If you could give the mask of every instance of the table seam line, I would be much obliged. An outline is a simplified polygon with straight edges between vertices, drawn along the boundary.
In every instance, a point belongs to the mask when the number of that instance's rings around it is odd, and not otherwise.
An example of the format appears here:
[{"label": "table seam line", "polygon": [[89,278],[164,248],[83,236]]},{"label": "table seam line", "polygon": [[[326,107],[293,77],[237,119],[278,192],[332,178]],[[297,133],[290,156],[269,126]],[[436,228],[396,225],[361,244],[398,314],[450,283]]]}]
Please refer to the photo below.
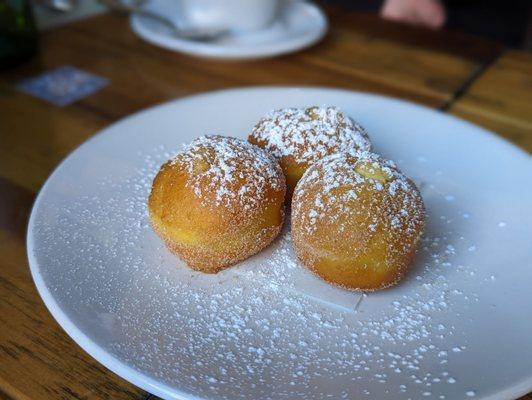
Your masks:
[{"label": "table seam line", "polygon": [[449,99],[444,101],[437,109],[444,112],[448,112],[452,105],[465,95],[470,87],[487,72],[488,72],[495,63],[501,59],[504,54],[509,50],[505,48],[492,57],[485,61],[479,64],[457,89]]}]

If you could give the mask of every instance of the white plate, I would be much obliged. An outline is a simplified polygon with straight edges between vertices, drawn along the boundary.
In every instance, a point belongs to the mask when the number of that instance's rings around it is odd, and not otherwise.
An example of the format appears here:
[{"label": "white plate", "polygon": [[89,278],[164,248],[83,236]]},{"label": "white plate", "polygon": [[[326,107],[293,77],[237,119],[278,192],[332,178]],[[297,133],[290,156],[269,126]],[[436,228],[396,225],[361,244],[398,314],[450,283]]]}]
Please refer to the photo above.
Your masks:
[{"label": "white plate", "polygon": [[[297,51],[315,44],[323,37],[327,30],[327,20],[322,11],[315,5],[305,2],[292,1],[288,2],[279,19],[268,28],[258,32],[242,34],[233,34],[214,42],[203,42],[183,39],[173,36],[168,27],[151,19],[137,15],[132,15],[130,22],[133,30],[144,40],[167,49],[186,53],[203,57],[231,59],[250,59],[270,57]],[[156,12],[167,16],[175,15],[176,20],[179,13],[179,1],[153,0],[147,3],[146,7]]]},{"label": "white plate", "polygon": [[[448,398],[511,399],[532,390],[532,248],[532,161],[527,154],[489,132],[455,118],[410,103],[368,94],[316,88],[255,88],[216,92],[177,100],[137,114],[112,125],[82,145],[61,164],[45,184],[36,201],[30,219],[27,242],[31,270],[39,292],[56,320],[81,347],[114,372],[144,389],[166,399],[371,399]],[[213,276],[191,271],[169,253],[149,227],[145,205],[151,182],[160,164],[183,144],[207,132],[245,137],[259,117],[275,107],[314,105],[337,105],[367,128],[377,151],[393,159],[421,186],[428,213],[428,229],[413,272],[397,287],[365,296],[335,288],[309,274],[295,262],[287,233],[258,256]]]}]

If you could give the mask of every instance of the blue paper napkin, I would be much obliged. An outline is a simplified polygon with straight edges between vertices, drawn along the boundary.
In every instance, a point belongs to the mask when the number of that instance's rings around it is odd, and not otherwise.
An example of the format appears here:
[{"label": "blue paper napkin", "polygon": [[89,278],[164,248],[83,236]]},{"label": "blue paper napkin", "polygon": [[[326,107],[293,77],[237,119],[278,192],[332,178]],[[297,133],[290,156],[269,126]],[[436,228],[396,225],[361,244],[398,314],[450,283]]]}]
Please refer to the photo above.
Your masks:
[{"label": "blue paper napkin", "polygon": [[107,79],[70,66],[64,66],[46,72],[34,77],[25,80],[19,83],[17,87],[20,91],[49,102],[58,106],[64,106],[72,103],[97,91],[102,88],[108,83]]}]

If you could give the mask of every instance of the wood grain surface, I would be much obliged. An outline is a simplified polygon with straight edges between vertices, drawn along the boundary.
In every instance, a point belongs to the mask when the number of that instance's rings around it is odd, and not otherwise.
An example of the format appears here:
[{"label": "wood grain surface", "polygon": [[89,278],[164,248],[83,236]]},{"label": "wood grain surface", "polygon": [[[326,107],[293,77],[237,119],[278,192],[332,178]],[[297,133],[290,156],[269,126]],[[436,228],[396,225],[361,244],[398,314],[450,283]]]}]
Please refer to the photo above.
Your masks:
[{"label": "wood grain surface", "polygon": [[[42,35],[40,55],[28,64],[0,74],[0,324],[0,398],[22,400],[33,399],[145,399],[148,395],[104,368],[85,353],[64,333],[46,310],[31,280],[25,254],[25,231],[30,208],[37,192],[54,167],[73,149],[100,129],[125,116],[149,106],[193,93],[237,86],[260,85],[320,85],[375,92],[411,100],[436,108],[450,108],[452,112],[498,130],[496,123],[504,128],[499,131],[530,150],[530,118],[526,109],[530,102],[530,91],[520,87],[527,79],[532,63],[529,56],[518,52],[508,52],[495,62],[502,49],[498,45],[468,36],[443,32],[431,32],[383,22],[375,16],[346,11],[338,8],[327,8],[332,29],[323,42],[303,52],[267,60],[234,62],[203,60],[160,49],[143,42],[132,33],[125,18],[113,15],[98,16],[47,32]],[[62,65],[71,65],[108,78],[110,82],[104,89],[69,106],[57,107],[18,92],[14,86],[22,79]]]},{"label": "wood grain surface", "polygon": [[451,105],[450,110],[453,114],[460,116],[497,133],[532,153],[532,54],[516,51],[507,51],[499,59],[476,80],[472,84],[464,95]]},{"label": "wood grain surface", "polygon": [[35,289],[27,264],[25,244],[25,234],[27,217],[36,194],[4,178],[0,179],[0,326],[0,399],[145,399],[146,393],[111,373],[80,349],[62,330],[49,314]]}]

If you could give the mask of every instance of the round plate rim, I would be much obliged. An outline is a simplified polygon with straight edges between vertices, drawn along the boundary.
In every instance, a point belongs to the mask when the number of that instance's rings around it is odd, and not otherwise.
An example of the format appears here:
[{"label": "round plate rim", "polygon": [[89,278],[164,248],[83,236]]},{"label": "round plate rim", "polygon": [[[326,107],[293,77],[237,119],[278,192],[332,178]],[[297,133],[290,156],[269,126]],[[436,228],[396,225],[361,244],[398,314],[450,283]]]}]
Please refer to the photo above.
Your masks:
[{"label": "round plate rim", "polygon": [[[48,310],[64,331],[89,355],[112,372],[138,387],[160,397],[176,400],[203,400],[205,399],[178,390],[160,382],[129,366],[104,350],[77,327],[63,311],[44,282],[40,272],[40,266],[34,256],[34,243],[31,234],[34,228],[36,211],[51,181],[69,159],[75,156],[78,151],[95,140],[100,139],[116,126],[127,120],[135,118],[160,108],[170,107],[181,102],[197,100],[201,98],[242,92],[259,91],[295,90],[302,91],[324,91],[330,94],[348,94],[371,97],[378,100],[387,101],[438,115],[439,117],[461,123],[468,129],[497,142],[508,150],[513,151],[515,155],[530,160],[530,155],[524,150],[493,132],[455,116],[444,113],[426,106],[401,99],[373,93],[336,88],[317,86],[265,86],[257,86],[241,87],[204,92],[167,101],[144,109],[120,119],[100,130],[71,151],[55,168],[48,177],[38,193],[33,204],[28,223],[26,234],[26,243],[28,262],[31,274],[38,292]],[[532,376],[483,399],[487,400],[504,399],[515,399],[532,391]]]}]

